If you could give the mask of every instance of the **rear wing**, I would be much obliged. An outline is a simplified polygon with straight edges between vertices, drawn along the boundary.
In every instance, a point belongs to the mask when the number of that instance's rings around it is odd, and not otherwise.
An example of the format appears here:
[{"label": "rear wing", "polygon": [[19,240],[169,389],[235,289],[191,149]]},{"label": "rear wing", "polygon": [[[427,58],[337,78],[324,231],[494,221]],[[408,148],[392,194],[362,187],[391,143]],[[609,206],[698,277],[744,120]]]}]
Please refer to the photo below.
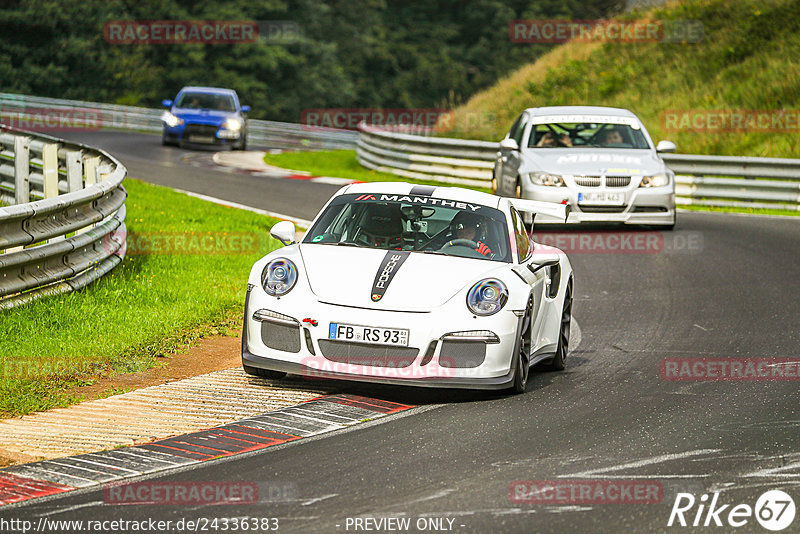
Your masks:
[{"label": "rear wing", "polygon": [[569,204],[563,204],[515,198],[509,198],[510,203],[520,212],[533,214],[534,218],[536,214],[541,214],[557,218],[566,222],[571,209]]}]

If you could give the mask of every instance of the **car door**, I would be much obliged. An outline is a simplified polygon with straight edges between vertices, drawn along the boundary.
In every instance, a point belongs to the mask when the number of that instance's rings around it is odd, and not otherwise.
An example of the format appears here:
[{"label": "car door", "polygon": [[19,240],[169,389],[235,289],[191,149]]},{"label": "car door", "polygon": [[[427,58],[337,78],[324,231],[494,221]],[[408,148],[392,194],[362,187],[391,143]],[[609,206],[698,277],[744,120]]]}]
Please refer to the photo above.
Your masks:
[{"label": "car door", "polygon": [[[516,196],[516,191],[517,179],[521,162],[520,159],[520,150],[501,149],[498,153],[498,163],[499,171],[496,176],[498,180],[498,195],[512,197]],[[516,120],[509,131],[507,138],[514,139],[520,146],[527,122],[527,116],[524,112]]]},{"label": "car door", "polygon": [[545,314],[541,313],[545,302],[547,290],[546,284],[548,279],[547,268],[540,269],[533,273],[531,261],[533,257],[533,244],[525,228],[522,215],[512,206],[510,208],[519,264],[515,271],[532,287],[534,316],[531,331],[531,340],[532,354],[540,348],[541,332],[543,325],[543,319]]}]

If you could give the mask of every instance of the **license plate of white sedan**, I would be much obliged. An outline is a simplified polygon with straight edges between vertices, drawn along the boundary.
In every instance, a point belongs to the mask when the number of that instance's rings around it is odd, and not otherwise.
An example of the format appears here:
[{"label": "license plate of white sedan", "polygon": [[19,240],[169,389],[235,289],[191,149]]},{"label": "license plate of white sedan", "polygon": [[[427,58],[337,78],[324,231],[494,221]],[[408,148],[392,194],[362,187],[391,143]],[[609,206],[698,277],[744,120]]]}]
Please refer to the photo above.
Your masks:
[{"label": "license plate of white sedan", "polygon": [[409,329],[400,329],[364,326],[338,323],[330,323],[329,334],[329,339],[334,340],[398,346],[408,346]]},{"label": "license plate of white sedan", "polygon": [[620,193],[578,193],[578,202],[584,204],[618,205],[624,205],[624,194]]}]

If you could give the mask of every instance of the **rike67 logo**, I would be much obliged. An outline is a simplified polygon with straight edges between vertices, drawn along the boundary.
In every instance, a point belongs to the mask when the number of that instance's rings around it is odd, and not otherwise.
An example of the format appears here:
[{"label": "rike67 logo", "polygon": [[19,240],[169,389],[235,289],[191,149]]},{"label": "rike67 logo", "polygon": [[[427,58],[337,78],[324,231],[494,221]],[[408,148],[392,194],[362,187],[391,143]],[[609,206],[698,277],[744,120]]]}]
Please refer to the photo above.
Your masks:
[{"label": "rike67 logo", "polygon": [[753,518],[764,528],[771,531],[782,531],[791,525],[795,517],[796,509],[795,504],[791,496],[780,490],[771,490],[762,494],[757,500],[754,508],[747,504],[733,505],[729,503],[725,504],[720,503],[720,494],[716,492],[711,496],[704,494],[698,499],[690,493],[678,493],[674,502],[667,525],[668,527],[675,526],[710,527],[710,526],[738,528],[749,524]]}]

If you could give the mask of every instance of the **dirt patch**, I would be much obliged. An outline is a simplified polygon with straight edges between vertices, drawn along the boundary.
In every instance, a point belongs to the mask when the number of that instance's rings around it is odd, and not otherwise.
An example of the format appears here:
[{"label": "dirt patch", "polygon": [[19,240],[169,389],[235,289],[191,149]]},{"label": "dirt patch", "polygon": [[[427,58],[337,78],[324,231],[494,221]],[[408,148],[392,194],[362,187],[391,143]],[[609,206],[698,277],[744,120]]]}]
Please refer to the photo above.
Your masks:
[{"label": "dirt patch", "polygon": [[241,337],[237,336],[213,336],[201,339],[184,352],[170,354],[163,357],[164,362],[160,366],[136,373],[114,375],[97,380],[94,384],[72,388],[66,392],[92,400],[145,387],[188,378],[215,371],[241,366]]}]

